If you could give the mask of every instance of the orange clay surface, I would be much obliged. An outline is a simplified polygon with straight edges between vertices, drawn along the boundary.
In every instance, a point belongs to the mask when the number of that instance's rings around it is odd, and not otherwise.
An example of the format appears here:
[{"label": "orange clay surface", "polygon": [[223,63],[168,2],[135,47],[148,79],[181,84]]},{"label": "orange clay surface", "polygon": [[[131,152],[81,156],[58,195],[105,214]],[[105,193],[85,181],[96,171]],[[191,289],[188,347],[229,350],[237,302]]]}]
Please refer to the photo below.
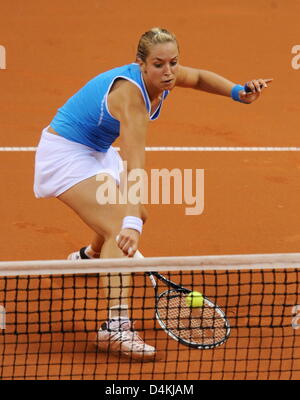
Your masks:
[{"label": "orange clay surface", "polygon": [[[150,125],[147,146],[300,146],[299,125],[300,97],[300,71],[292,68],[292,46],[299,44],[299,2],[291,0],[211,0],[206,2],[193,0],[166,2],[157,1],[77,0],[42,2],[35,0],[3,1],[0,7],[0,45],[5,46],[7,55],[7,70],[0,70],[0,146],[37,146],[42,128],[49,124],[57,109],[76,91],[91,78],[105,70],[134,61],[137,42],[141,33],[153,26],[163,26],[175,32],[180,44],[181,64],[214,71],[235,82],[241,83],[256,78],[274,78],[274,82],[254,104],[246,106],[221,97],[184,89],[175,89],[167,99],[160,119]],[[197,216],[185,216],[185,205],[148,205],[150,217],[143,233],[141,247],[145,256],[186,256],[190,255],[300,252],[300,183],[300,152],[148,152],[147,157],[147,169],[156,168],[205,169],[204,212]],[[64,259],[68,254],[89,242],[91,233],[73,212],[55,199],[36,200],[32,192],[34,152],[1,152],[1,260]],[[189,350],[183,349],[183,360],[189,358]]]}]

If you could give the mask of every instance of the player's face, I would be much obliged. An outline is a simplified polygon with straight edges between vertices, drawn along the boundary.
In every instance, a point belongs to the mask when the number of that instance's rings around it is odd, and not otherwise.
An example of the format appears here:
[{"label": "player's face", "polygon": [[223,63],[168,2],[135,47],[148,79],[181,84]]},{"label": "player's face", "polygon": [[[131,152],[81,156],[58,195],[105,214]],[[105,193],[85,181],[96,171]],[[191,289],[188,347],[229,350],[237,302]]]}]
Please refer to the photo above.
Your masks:
[{"label": "player's face", "polygon": [[153,45],[151,49],[145,63],[141,65],[143,73],[144,79],[148,86],[150,85],[154,88],[160,91],[167,90],[171,90],[175,85],[178,67],[178,48],[176,43],[172,42],[168,42],[166,43]]}]

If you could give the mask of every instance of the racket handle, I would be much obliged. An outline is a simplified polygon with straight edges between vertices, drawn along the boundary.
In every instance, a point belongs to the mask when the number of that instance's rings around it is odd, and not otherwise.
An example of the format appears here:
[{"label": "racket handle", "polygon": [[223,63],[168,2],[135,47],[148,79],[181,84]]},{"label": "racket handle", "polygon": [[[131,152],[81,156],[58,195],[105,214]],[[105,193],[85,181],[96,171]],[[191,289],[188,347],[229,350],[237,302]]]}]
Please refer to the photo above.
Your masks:
[{"label": "racket handle", "polygon": [[133,258],[140,259],[144,258],[144,257],[138,249],[135,253]]}]

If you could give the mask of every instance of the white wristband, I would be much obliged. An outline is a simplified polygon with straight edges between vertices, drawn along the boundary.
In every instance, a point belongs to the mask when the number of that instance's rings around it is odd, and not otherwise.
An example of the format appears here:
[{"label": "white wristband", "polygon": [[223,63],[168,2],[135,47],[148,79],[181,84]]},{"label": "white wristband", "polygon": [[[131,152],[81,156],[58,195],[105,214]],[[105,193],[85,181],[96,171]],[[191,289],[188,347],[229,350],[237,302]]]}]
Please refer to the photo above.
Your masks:
[{"label": "white wristband", "polygon": [[137,230],[140,234],[142,233],[143,223],[142,219],[132,216],[127,216],[123,219],[122,228],[123,229],[133,229]]}]

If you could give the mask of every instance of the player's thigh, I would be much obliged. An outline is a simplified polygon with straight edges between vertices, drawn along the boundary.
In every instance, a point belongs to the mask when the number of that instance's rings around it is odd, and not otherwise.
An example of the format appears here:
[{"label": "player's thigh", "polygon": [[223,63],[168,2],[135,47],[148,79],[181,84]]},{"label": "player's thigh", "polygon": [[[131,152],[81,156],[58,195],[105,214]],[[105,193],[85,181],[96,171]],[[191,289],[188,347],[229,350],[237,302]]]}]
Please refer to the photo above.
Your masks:
[{"label": "player's thigh", "polygon": [[[122,220],[126,213],[126,204],[118,204],[118,188],[115,180],[111,176],[99,174],[97,178],[94,176],[83,181],[75,185],[59,196],[58,198],[74,210],[81,218],[87,224],[100,235],[107,236],[117,233],[120,229]],[[105,177],[104,182],[100,180],[101,176]],[[109,202],[105,204],[105,203],[109,198]]]}]

